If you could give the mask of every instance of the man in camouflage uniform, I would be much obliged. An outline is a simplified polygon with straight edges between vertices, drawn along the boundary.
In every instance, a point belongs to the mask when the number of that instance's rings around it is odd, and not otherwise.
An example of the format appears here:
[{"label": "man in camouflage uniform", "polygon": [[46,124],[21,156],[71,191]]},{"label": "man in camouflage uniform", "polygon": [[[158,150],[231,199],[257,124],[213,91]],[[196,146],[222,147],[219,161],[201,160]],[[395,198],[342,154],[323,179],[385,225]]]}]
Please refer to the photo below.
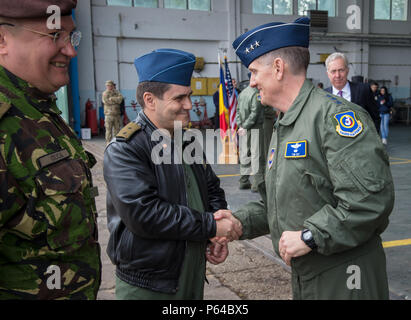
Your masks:
[{"label": "man in camouflage uniform", "polygon": [[111,141],[114,136],[116,136],[120,129],[120,105],[123,99],[123,97],[119,91],[115,88],[115,84],[112,80],[108,80],[105,84],[106,84],[106,89],[103,93],[102,99],[104,104],[105,126],[106,134],[105,132],[105,137],[107,144]]},{"label": "man in camouflage uniform", "polygon": [[61,27],[64,31],[47,29],[47,7],[57,1],[38,0],[14,1],[0,0],[0,200],[0,299],[96,299],[101,277],[100,249],[97,239],[96,210],[94,197],[97,193],[92,184],[90,169],[95,163],[94,157],[85,151],[76,135],[61,118],[53,92],[69,82],[68,68],[70,59],[77,55],[73,46],[78,46],[80,35],[73,31],[74,23],[70,15],[77,1],[62,0],[58,2],[61,10]]}]

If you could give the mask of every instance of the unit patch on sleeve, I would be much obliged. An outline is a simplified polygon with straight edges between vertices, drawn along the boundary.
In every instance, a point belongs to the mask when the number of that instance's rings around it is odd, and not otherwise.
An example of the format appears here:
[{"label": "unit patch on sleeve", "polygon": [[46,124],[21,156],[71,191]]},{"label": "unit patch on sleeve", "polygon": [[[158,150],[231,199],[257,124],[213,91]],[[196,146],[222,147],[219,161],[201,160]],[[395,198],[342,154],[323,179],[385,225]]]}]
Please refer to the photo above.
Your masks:
[{"label": "unit patch on sleeve", "polygon": [[355,137],[362,132],[363,128],[363,125],[359,120],[358,121],[354,112],[350,110],[350,111],[343,112],[339,113],[334,116],[338,123],[336,127],[336,130],[338,134],[345,137],[349,137],[353,138]]},{"label": "unit patch on sleeve", "polygon": [[301,140],[303,141],[287,142],[285,152],[285,158],[295,159],[302,158],[306,158],[308,154],[307,151],[308,144],[307,140]]}]

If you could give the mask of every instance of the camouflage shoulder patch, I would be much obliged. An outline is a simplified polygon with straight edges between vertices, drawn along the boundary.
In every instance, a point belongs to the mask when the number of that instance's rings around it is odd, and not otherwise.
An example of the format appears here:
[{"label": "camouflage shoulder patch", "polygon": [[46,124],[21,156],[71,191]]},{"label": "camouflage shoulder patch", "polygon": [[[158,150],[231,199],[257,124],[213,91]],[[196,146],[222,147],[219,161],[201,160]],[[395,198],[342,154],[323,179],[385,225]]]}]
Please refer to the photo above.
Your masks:
[{"label": "camouflage shoulder patch", "polygon": [[116,141],[128,141],[134,134],[135,133],[141,129],[140,125],[134,122],[131,122],[122,128],[116,136]]}]

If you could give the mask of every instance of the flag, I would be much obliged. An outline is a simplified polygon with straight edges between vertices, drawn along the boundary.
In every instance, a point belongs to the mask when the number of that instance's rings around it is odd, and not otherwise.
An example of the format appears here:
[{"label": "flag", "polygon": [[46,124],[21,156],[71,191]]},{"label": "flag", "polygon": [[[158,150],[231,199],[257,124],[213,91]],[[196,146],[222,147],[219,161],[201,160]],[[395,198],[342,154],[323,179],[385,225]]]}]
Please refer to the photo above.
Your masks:
[{"label": "flag", "polygon": [[228,65],[227,58],[225,55],[225,80],[227,89],[228,103],[229,119],[230,119],[229,123],[233,140],[236,141],[236,134],[237,130],[236,115],[237,104],[238,102],[235,88],[234,88],[230,71]]},{"label": "flag", "polygon": [[220,128],[220,132],[221,138],[225,138],[226,132],[229,127],[229,116],[228,101],[226,84],[225,83],[224,72],[220,62],[220,57],[218,57],[219,61],[220,73],[219,96],[219,112]]}]

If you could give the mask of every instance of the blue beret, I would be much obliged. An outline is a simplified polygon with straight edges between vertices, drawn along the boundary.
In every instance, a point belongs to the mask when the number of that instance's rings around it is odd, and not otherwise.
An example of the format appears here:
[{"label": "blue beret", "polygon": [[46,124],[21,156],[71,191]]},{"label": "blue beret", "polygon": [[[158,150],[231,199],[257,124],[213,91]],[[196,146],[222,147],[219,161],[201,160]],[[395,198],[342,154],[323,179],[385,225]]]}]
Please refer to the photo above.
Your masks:
[{"label": "blue beret", "polygon": [[196,60],[193,54],[179,50],[173,49],[157,49],[152,52],[135,59],[134,63],[137,71],[140,83],[148,81],[151,82],[159,82],[168,83],[186,86],[191,86],[191,79]]},{"label": "blue beret", "polygon": [[286,23],[276,22],[265,24],[248,31],[236,39],[233,43],[233,47],[236,53],[242,62],[247,68],[254,60],[268,52],[284,47],[297,46],[309,48],[309,27],[310,19],[307,17],[301,17],[291,23]]}]

